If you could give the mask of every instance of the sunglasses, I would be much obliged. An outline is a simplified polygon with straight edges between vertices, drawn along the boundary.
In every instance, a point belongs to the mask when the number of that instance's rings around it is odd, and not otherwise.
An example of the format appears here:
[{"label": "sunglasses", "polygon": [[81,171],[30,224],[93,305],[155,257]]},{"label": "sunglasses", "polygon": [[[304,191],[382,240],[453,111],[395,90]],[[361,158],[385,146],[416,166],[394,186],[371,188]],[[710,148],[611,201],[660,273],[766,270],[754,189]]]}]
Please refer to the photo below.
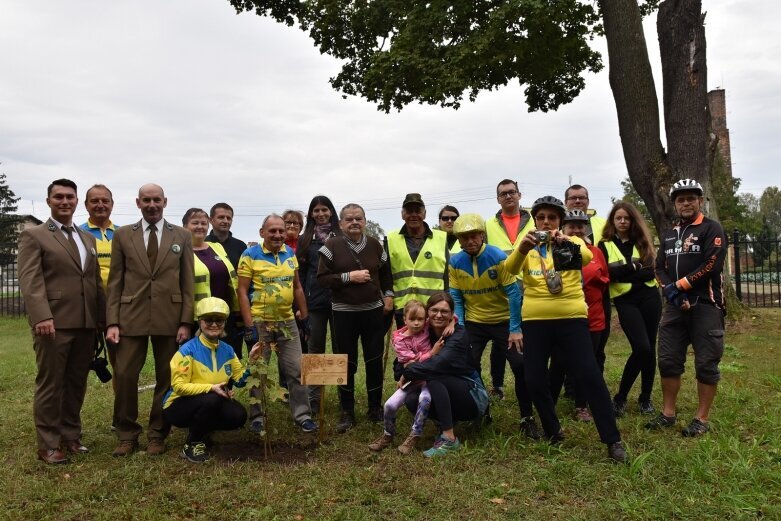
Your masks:
[{"label": "sunglasses", "polygon": [[459,216],[441,216],[439,219],[442,221],[450,222],[454,222],[458,217]]},{"label": "sunglasses", "polygon": [[226,323],[225,319],[207,317],[205,318],[201,318],[202,321],[208,326],[216,325],[218,326],[222,326]]}]

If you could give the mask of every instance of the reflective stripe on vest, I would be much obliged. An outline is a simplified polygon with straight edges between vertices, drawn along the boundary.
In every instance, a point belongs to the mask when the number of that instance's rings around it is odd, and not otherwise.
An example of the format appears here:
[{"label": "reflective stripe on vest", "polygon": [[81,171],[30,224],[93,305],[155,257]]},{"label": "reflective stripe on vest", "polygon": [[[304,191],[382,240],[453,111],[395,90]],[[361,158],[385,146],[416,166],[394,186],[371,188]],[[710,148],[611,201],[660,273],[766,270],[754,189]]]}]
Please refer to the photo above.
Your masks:
[{"label": "reflective stripe on vest", "polygon": [[397,231],[388,234],[388,252],[393,273],[394,307],[401,310],[408,301],[416,298],[425,303],[432,294],[444,290],[445,284],[447,237],[446,233],[438,230],[433,230],[433,237],[426,239],[414,264],[407,248],[405,237]]},{"label": "reflective stripe on vest", "polygon": [[[606,241],[604,242],[608,255],[607,259],[608,267],[622,265],[626,265],[626,260],[624,256],[616,246],[613,241]],[[613,299],[627,293],[631,290],[632,284],[630,283],[614,282],[610,281],[609,290],[610,298]],[[632,262],[640,261],[639,253],[635,245],[632,252]],[[656,287],[657,283],[654,278],[644,283],[650,287]]]}]

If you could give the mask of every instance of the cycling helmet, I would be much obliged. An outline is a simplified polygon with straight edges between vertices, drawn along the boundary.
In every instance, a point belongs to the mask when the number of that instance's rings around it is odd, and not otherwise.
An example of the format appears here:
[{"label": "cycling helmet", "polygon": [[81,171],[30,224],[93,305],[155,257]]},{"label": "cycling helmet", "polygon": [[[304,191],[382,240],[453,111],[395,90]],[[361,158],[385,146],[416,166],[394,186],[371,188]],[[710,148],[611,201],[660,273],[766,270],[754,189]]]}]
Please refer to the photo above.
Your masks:
[{"label": "cycling helmet", "polygon": [[691,179],[681,179],[673,184],[670,190],[669,194],[671,199],[674,199],[676,194],[679,192],[690,191],[696,192],[699,196],[703,196],[704,192],[702,187],[700,183],[695,180]]},{"label": "cycling helmet", "polygon": [[552,196],[546,196],[536,199],[533,204],[531,210],[531,214],[534,218],[539,209],[543,207],[552,207],[556,209],[559,213],[562,220],[566,212],[566,208],[563,202],[557,198]]},{"label": "cycling helmet", "polygon": [[485,224],[483,219],[480,215],[472,213],[468,213],[462,215],[457,218],[453,226],[453,233],[456,235],[464,234],[474,232],[485,232]]},{"label": "cycling helmet", "polygon": [[198,301],[196,308],[196,314],[199,319],[205,316],[214,316],[226,319],[230,313],[230,309],[227,303],[222,299],[215,297],[207,297]]},{"label": "cycling helmet", "polygon": [[578,222],[589,223],[589,218],[586,213],[579,209],[574,209],[572,210],[567,210],[563,219],[562,220],[562,224],[569,222]]}]

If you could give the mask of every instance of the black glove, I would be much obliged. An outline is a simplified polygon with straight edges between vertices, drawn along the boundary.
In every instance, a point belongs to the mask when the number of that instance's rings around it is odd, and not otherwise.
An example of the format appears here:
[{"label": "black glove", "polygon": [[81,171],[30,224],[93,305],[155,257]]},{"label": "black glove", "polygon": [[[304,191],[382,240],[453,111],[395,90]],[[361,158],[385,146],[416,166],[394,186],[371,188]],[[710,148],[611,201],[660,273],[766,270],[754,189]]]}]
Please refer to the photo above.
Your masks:
[{"label": "black glove", "polygon": [[677,288],[673,282],[664,286],[663,290],[664,296],[668,303],[679,306],[680,304],[675,303],[676,299],[680,296],[680,292]]},{"label": "black glove", "polygon": [[253,345],[259,341],[259,337],[257,329],[253,324],[253,326],[245,327],[244,330],[244,338],[245,342],[249,345]]},{"label": "black glove", "polygon": [[297,324],[301,338],[305,341],[309,339],[311,332],[311,326],[309,316],[305,319],[301,320],[297,320]]}]

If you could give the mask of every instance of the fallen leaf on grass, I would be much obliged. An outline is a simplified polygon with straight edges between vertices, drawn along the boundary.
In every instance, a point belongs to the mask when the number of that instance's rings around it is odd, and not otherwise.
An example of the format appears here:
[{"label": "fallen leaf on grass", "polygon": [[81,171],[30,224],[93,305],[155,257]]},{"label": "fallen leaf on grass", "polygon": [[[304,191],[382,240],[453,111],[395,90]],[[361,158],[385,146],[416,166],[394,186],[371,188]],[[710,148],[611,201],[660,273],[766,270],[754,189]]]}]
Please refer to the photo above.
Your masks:
[{"label": "fallen leaf on grass", "polygon": [[505,499],[501,498],[491,498],[489,501],[495,504],[503,504],[505,503]]}]

